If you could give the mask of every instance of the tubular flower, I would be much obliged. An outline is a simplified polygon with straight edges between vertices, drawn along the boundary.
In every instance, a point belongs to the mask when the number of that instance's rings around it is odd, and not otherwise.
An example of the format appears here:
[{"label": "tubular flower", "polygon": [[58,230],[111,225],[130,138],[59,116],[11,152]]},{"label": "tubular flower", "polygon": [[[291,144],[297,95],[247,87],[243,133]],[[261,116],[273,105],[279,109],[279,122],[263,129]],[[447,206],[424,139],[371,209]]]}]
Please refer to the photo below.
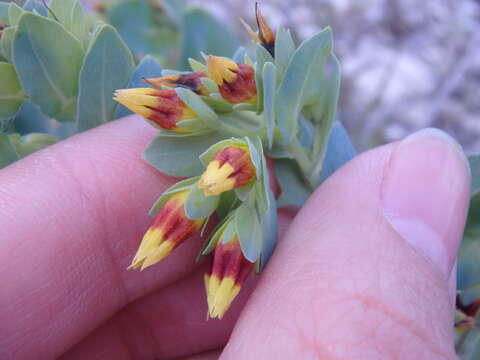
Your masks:
[{"label": "tubular flower", "polygon": [[160,261],[171,254],[172,251],[185,240],[196,233],[203,224],[204,220],[191,220],[186,217],[184,209],[184,204],[189,191],[187,190],[173,194],[170,198],[164,205],[156,216],[153,224],[144,235],[140,246],[129,268],[137,268],[141,267],[142,270]]},{"label": "tubular flower", "polygon": [[183,120],[191,119],[197,117],[191,108],[186,105],[178,96],[174,90],[162,89],[161,90],[148,88],[134,88],[132,89],[123,89],[115,91],[114,100],[115,100],[129,109],[155,123],[163,129],[184,133],[191,132],[181,127],[177,126],[177,123]]},{"label": "tubular flower", "polygon": [[226,191],[246,185],[255,179],[255,168],[252,162],[248,146],[238,145],[231,145],[219,150],[210,162],[201,177],[199,182],[199,186],[203,191],[206,196],[213,195],[218,195]]},{"label": "tubular flower", "polygon": [[275,43],[275,35],[273,31],[267,23],[260,10],[258,3],[256,3],[255,10],[257,26],[258,26],[258,34],[254,32],[248,24],[241,20],[243,25],[247,32],[253,40],[260,44],[274,57]]},{"label": "tubular flower", "polygon": [[229,308],[231,304],[240,291],[243,284],[253,270],[254,264],[246,259],[243,255],[237,235],[234,235],[231,239],[224,243],[223,233],[215,248],[213,260],[213,264],[210,271],[204,277],[205,286],[209,311],[209,317],[221,319]]},{"label": "tubular flower", "polygon": [[207,71],[208,77],[212,79],[219,87],[220,93],[224,99],[233,104],[246,102],[252,104],[256,102],[256,91],[255,74],[253,68],[249,65],[237,63],[229,59],[215,56],[208,56],[206,61],[207,65]]},{"label": "tubular flower", "polygon": [[154,87],[160,89],[164,86],[173,88],[180,87],[188,89],[200,95],[208,95],[207,89],[202,85],[201,78],[206,77],[206,75],[202,72],[194,72],[186,74],[173,74],[157,78],[147,78],[143,80],[148,83]]}]

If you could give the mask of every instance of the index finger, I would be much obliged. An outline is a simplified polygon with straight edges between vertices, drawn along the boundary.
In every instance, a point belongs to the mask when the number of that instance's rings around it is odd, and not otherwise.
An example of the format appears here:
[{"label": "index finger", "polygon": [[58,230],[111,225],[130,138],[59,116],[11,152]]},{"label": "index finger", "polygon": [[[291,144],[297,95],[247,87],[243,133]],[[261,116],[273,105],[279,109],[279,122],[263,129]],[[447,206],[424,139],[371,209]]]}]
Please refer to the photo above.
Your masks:
[{"label": "index finger", "polygon": [[110,123],[62,142],[30,156],[0,172],[0,211],[2,230],[0,234],[0,280],[2,289],[0,299],[0,358],[8,358],[7,354],[14,354],[19,360],[35,353],[37,358],[55,358],[127,303],[182,277],[196,266],[194,260],[201,241],[189,241],[162,264],[141,274],[125,270],[143,234],[150,222],[148,211],[151,205],[172,181],[141,160],[141,152],[155,134],[155,130],[136,116]]}]

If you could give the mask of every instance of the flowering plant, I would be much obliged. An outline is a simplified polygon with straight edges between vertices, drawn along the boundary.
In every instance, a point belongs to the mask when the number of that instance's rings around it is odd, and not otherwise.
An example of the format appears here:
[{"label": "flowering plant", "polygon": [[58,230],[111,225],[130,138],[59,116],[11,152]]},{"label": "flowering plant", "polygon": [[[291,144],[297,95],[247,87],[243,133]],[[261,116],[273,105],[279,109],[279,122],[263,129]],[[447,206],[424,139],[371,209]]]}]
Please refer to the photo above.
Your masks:
[{"label": "flowering plant", "polygon": [[[185,177],[162,194],[150,211],[155,220],[144,237],[130,267],[144,269],[163,259],[194,233],[201,232],[214,215],[220,220],[201,250],[200,257],[213,253],[211,270],[204,276],[210,317],[222,318],[251,271],[260,272],[268,262],[277,241],[277,207],[302,204],[327,175],[323,170],[328,141],[334,122],[340,82],[339,64],[333,52],[331,31],[328,27],[296,46],[289,31],[280,27],[275,35],[256,6],[258,33],[245,24],[248,32],[256,42],[254,61],[240,48],[232,58],[204,55],[204,63],[190,59],[191,72],[164,70],[161,77],[144,79],[148,87],[116,90],[114,99],[130,110],[143,116],[161,131],[144,152],[144,159],[162,172],[172,176]],[[274,166],[281,192],[280,197],[276,199],[271,189],[267,164],[267,158],[275,159]],[[351,157],[353,152],[350,147],[347,157]]]}]

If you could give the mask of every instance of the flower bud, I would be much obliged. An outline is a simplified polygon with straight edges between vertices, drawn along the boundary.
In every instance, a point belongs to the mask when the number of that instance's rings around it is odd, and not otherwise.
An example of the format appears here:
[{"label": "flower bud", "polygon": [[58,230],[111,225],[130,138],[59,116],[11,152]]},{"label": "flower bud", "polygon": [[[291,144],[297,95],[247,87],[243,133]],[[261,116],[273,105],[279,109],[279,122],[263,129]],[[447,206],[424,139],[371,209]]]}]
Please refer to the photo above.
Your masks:
[{"label": "flower bud", "polygon": [[255,8],[257,27],[258,25],[258,34],[254,32],[248,24],[241,20],[244,27],[251,38],[255,41],[260,44],[274,57],[275,43],[275,35],[273,31],[267,23],[260,10],[258,3],[257,2]]},{"label": "flower bud", "polygon": [[186,74],[173,74],[157,78],[147,78],[143,80],[159,90],[163,87],[161,86],[174,88],[179,87],[188,89],[200,95],[208,95],[208,90],[202,85],[201,78],[206,77],[206,75],[202,72],[194,72]]},{"label": "flower bud", "polygon": [[205,220],[192,220],[186,217],[184,209],[184,205],[188,194],[188,189],[174,194],[170,197],[160,210],[156,216],[153,224],[145,234],[138,250],[129,268],[137,268],[141,267],[142,270],[160,261],[171,254],[174,249],[188,238],[198,232]]},{"label": "flower bud", "polygon": [[249,65],[237,63],[232,60],[226,58],[213,56],[208,56],[206,61],[207,65],[207,74],[219,87],[220,93],[224,99],[233,104],[242,103],[256,103],[256,91],[255,74],[253,68]]},{"label": "flower bud", "polygon": [[214,195],[218,195],[226,191],[246,185],[256,178],[255,167],[251,159],[250,152],[247,145],[231,145],[225,147],[218,151],[210,162],[201,177],[199,182],[199,186],[203,191],[205,196]]},{"label": "flower bud", "polygon": [[217,243],[214,252],[213,263],[210,271],[204,277],[205,286],[209,311],[209,317],[221,319],[229,308],[231,304],[240,291],[243,284],[248,277],[252,272],[254,264],[246,259],[243,255],[237,235],[233,235],[231,239],[224,243],[224,232]]},{"label": "flower bud", "polygon": [[174,90],[162,89],[162,90],[147,88],[134,88],[132,89],[123,89],[115,91],[114,100],[115,100],[129,109],[155,123],[159,126],[164,129],[182,133],[186,133],[190,131],[178,126],[177,123],[183,120],[191,119],[197,117],[191,108],[186,105],[178,96]]}]

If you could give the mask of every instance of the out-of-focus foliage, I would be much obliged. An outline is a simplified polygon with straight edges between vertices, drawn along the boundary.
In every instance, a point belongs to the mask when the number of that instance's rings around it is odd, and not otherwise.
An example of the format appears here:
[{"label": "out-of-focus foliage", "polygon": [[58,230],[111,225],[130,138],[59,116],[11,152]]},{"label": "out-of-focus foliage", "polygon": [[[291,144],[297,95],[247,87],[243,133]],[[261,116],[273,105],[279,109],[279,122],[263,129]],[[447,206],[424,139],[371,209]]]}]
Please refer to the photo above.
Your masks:
[{"label": "out-of-focus foliage", "polygon": [[[142,76],[150,76],[152,71],[158,76],[163,65],[178,69],[188,64],[188,58],[202,59],[201,50],[231,57],[239,42],[228,27],[206,11],[189,6],[182,0],[149,1],[145,0],[112,0],[89,2],[89,9],[78,0],[50,0],[48,10],[40,0],[15,2],[0,1],[0,133],[4,134],[0,151],[5,154],[0,165],[5,166],[11,162],[53,142],[52,138],[62,139],[73,134],[99,125],[126,114],[112,99],[112,94],[115,89],[126,87],[134,82],[138,87]],[[39,135],[33,138],[21,137],[35,132],[47,134],[48,141],[39,141]],[[147,54],[149,60],[135,70],[136,65]]]}]

